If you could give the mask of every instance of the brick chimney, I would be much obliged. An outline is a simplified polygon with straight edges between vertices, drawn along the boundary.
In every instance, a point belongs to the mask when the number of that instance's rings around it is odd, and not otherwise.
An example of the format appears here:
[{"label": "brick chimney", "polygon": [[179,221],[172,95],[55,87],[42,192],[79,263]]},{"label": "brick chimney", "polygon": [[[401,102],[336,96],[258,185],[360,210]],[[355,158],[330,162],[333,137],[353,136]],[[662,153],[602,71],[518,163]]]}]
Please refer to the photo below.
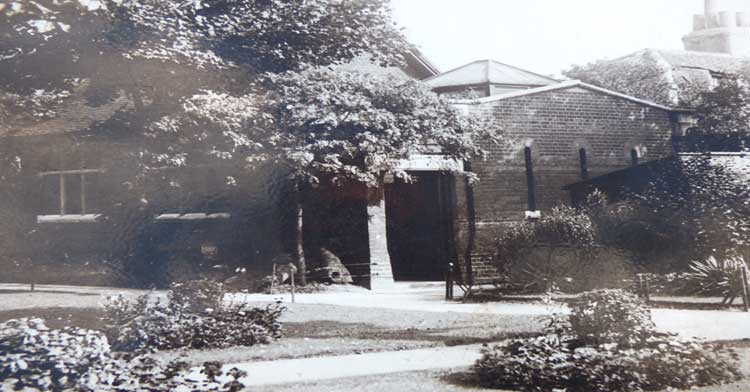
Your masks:
[{"label": "brick chimney", "polygon": [[705,0],[705,9],[703,15],[695,15],[693,22],[693,31],[683,38],[684,48],[689,51],[693,51],[729,54],[740,57],[750,57],[750,16],[745,12],[740,12],[732,7],[724,0]]}]

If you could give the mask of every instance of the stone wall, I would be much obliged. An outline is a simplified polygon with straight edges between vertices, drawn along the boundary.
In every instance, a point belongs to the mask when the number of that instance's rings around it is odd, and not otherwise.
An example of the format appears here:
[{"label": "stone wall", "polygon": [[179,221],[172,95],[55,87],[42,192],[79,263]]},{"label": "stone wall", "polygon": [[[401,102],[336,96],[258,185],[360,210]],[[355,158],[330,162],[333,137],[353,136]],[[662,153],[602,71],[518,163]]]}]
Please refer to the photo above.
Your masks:
[{"label": "stone wall", "polygon": [[491,152],[487,160],[471,162],[471,170],[479,175],[480,182],[467,189],[464,184],[457,184],[457,210],[456,235],[462,269],[480,277],[489,277],[496,273],[491,264],[494,236],[508,223],[524,219],[528,209],[526,171],[524,152],[525,147],[531,148],[536,191],[537,207],[543,213],[556,205],[570,202],[568,194],[561,187],[581,180],[579,149],[586,149],[588,176],[592,177],[631,166],[631,150],[636,149],[640,163],[671,155],[672,115],[669,111],[645,104],[581,87],[574,87],[503,99],[491,100],[462,105],[469,115],[484,117],[500,129],[512,140],[508,145],[486,146]]}]

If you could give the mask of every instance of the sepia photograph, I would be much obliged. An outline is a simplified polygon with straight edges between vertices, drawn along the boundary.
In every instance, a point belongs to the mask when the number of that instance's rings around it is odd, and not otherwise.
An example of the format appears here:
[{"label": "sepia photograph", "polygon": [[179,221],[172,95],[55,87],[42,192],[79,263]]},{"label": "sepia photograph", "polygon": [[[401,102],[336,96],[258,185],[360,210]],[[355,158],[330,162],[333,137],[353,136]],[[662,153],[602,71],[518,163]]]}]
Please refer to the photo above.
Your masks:
[{"label": "sepia photograph", "polygon": [[655,391],[750,392],[750,0],[0,0],[0,392],[57,392],[616,392]]}]

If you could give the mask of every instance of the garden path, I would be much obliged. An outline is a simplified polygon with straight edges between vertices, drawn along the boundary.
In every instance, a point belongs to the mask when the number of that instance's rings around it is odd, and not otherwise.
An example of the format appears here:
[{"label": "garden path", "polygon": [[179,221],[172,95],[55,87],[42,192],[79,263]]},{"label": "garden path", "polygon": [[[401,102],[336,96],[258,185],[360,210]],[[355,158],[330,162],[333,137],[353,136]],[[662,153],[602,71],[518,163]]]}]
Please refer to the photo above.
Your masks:
[{"label": "garden path", "polygon": [[[239,380],[247,386],[272,385],[374,375],[413,371],[457,368],[471,366],[480,356],[481,345],[467,345],[465,346],[447,347],[354,355],[335,356],[233,364],[224,365],[225,372],[234,367],[247,372],[249,375]],[[202,380],[204,376],[200,374],[200,366],[191,370],[190,379]],[[226,377],[218,379],[227,383],[231,378]]]}]

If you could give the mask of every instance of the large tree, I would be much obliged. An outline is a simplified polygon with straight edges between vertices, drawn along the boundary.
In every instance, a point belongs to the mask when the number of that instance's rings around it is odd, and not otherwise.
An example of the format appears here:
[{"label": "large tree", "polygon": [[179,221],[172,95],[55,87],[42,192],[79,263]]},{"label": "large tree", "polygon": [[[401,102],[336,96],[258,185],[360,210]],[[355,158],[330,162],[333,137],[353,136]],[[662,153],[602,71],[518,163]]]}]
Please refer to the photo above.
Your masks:
[{"label": "large tree", "polygon": [[410,47],[391,19],[388,0],[215,0],[211,1],[143,0],[41,0],[37,2],[0,1],[0,98],[0,115],[8,122],[28,122],[56,116],[56,108],[69,99],[83,97],[94,105],[125,95],[134,103],[93,132],[111,131],[142,138],[135,155],[140,166],[186,168],[209,164],[220,168],[230,184],[255,167],[271,162],[283,166],[299,184],[324,182],[340,184],[350,181],[377,188],[388,173],[407,178],[397,162],[419,152],[441,153],[460,161],[484,154],[478,139],[499,140],[491,128],[478,126],[418,83],[337,71],[329,67],[365,54],[380,65],[399,65]]},{"label": "large tree", "polygon": [[748,151],[750,147],[750,90],[747,80],[737,76],[737,79],[721,80],[715,88],[700,93],[695,102],[695,115],[697,122],[688,132],[686,139],[686,145],[690,151],[716,151],[735,152]]},{"label": "large tree", "polygon": [[125,91],[130,95],[143,122],[178,109],[180,101],[204,88],[237,95],[254,89],[251,82],[261,73],[298,70],[308,65],[328,65],[347,61],[365,52],[381,63],[398,63],[408,48],[405,40],[391,19],[387,1],[263,0],[164,1],[160,0],[41,0],[37,1],[1,1],[0,6],[0,88],[4,97],[1,115],[35,118],[54,115],[59,102],[77,92],[100,99],[107,99],[119,91]]}]

